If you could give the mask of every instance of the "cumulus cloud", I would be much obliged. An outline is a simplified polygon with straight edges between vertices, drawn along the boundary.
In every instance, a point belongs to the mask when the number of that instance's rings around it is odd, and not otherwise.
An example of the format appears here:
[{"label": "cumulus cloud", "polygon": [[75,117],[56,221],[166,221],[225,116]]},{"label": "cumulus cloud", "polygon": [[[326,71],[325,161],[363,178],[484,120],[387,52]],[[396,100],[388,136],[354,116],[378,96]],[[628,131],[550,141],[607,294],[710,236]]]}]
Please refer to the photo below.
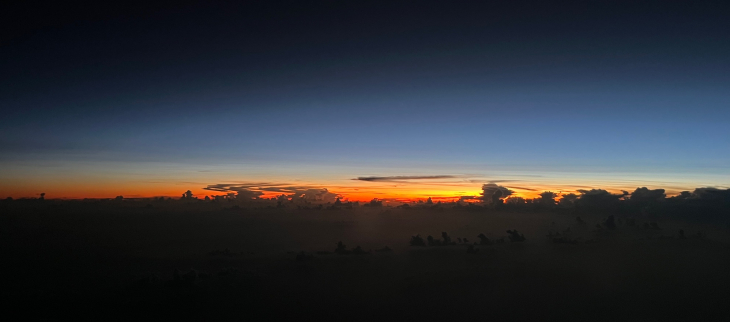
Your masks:
[{"label": "cumulus cloud", "polygon": [[298,190],[296,191],[289,196],[293,201],[300,200],[312,201],[329,202],[334,202],[338,195],[334,193],[330,192],[325,188],[318,188],[320,189],[312,188],[314,189]]},{"label": "cumulus cloud", "polygon": [[730,200],[730,189],[721,189],[713,187],[703,187],[701,188],[696,188],[692,194],[698,198],[710,200],[715,199],[726,199]]},{"label": "cumulus cloud", "polygon": [[602,189],[593,189],[589,190],[583,189],[576,190],[581,193],[580,197],[577,201],[577,203],[584,206],[595,207],[606,207],[614,204],[624,195],[614,194]]},{"label": "cumulus cloud", "polygon": [[495,204],[500,202],[500,200],[505,198],[511,195],[513,191],[505,187],[497,185],[496,183],[487,183],[482,186],[482,190],[481,196],[482,200],[486,203],[490,203]]},{"label": "cumulus cloud", "polygon": [[[649,189],[645,187],[640,187],[635,190],[631,195],[631,201],[638,203],[647,203],[652,201],[656,201],[660,199],[664,199],[666,196],[664,189]],[[628,191],[622,191],[625,195],[629,195]]]}]

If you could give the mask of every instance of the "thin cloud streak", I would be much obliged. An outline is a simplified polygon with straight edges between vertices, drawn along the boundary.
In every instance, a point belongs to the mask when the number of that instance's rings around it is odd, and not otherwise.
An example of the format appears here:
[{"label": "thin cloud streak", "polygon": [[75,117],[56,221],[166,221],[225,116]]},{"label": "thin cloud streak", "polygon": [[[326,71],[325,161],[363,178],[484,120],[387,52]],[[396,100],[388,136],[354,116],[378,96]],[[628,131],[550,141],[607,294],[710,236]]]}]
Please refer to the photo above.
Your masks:
[{"label": "thin cloud streak", "polygon": [[372,182],[400,182],[403,180],[417,180],[440,179],[445,179],[458,178],[458,176],[450,175],[434,175],[430,176],[381,176],[359,177],[351,180],[367,181]]},{"label": "thin cloud streak", "polygon": [[509,185],[511,186],[505,186],[505,187],[513,189],[521,190],[532,191],[539,191],[539,189],[536,189],[524,187],[513,186]]}]

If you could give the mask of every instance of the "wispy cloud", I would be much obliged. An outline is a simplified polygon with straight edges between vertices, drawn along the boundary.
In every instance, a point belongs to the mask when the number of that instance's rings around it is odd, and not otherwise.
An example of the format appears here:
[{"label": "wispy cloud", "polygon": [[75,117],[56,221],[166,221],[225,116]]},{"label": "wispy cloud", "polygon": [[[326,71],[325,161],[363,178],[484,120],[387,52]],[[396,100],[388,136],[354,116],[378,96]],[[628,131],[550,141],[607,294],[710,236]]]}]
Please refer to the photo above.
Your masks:
[{"label": "wispy cloud", "polygon": [[359,177],[352,180],[375,182],[403,182],[409,180],[420,180],[439,179],[443,179],[456,178],[459,176],[449,175],[431,175],[427,176],[381,176]]},{"label": "wispy cloud", "polygon": [[525,187],[511,186],[511,185],[506,188],[508,188],[520,190],[533,191],[538,191],[538,189],[529,188]]}]

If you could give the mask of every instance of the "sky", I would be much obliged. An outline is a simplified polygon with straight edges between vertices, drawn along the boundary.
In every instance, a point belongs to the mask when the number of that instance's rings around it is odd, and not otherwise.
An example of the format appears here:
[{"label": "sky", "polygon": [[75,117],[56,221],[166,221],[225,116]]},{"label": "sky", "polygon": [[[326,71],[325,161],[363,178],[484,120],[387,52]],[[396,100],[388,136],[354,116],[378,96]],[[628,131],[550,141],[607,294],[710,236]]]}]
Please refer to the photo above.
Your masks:
[{"label": "sky", "polygon": [[528,198],[544,190],[571,192],[581,189],[631,190],[641,186],[666,189],[669,194],[698,187],[730,188],[730,35],[729,3],[708,1],[679,3],[664,1],[487,2],[249,2],[242,4],[181,3],[47,4],[28,2],[4,9],[0,48],[0,197],[33,197],[44,191],[48,198],[86,198],[176,196],[189,189],[199,196],[225,193],[220,187],[252,190],[268,196],[323,188],[348,200],[443,198],[478,195],[484,183],[499,183]]}]

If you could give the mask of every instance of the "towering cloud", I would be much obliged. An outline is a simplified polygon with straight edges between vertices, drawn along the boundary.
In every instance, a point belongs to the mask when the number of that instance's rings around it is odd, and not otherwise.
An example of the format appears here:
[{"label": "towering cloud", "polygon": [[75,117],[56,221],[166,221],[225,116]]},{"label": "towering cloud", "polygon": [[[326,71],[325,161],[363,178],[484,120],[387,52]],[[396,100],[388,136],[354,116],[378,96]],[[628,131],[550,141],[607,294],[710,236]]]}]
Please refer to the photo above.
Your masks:
[{"label": "towering cloud", "polygon": [[483,203],[497,204],[501,203],[501,200],[511,195],[513,191],[505,187],[498,185],[494,183],[487,183],[482,186],[482,191],[481,196]]}]

